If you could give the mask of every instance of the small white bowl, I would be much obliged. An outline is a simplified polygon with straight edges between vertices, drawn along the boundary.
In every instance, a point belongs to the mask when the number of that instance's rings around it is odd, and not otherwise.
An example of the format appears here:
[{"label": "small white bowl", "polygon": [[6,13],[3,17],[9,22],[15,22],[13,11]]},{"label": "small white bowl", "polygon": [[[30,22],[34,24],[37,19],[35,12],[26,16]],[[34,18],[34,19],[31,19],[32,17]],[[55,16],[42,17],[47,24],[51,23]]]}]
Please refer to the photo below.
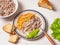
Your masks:
[{"label": "small white bowl", "polygon": [[11,13],[11,14],[4,16],[0,16],[0,18],[6,18],[12,16],[18,9],[18,1],[17,0],[13,0],[13,1],[15,4],[15,8],[14,12]]}]

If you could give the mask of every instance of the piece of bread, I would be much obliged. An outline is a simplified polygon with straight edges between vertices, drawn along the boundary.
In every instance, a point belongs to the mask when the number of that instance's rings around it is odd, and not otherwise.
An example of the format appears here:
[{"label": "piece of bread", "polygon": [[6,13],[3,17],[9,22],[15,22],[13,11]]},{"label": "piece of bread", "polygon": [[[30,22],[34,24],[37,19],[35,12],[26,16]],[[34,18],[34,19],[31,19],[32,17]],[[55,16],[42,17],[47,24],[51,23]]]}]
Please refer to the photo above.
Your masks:
[{"label": "piece of bread", "polygon": [[52,10],[53,10],[53,6],[51,4],[48,0],[39,0],[38,5],[40,7],[46,8]]},{"label": "piece of bread", "polygon": [[17,43],[19,38],[17,34],[13,34],[15,35],[10,35],[10,37],[8,41],[12,43]]},{"label": "piece of bread", "polygon": [[14,34],[14,28],[15,28],[12,24],[8,23],[7,24],[3,26],[3,30],[8,33],[10,34]]}]

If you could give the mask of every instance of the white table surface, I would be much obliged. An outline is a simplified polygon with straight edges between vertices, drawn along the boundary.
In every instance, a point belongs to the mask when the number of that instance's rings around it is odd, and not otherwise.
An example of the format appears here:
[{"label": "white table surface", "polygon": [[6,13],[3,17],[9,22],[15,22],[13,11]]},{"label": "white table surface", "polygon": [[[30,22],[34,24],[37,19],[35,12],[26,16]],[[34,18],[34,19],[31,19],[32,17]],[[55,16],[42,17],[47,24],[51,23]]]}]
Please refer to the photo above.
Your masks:
[{"label": "white table surface", "polygon": [[[48,23],[48,29],[49,27],[54,20],[56,18],[60,17],[60,0],[50,0],[50,1],[53,5],[56,10],[56,11],[49,10],[44,8],[38,7],[37,4],[38,0],[19,0],[19,8],[18,12],[14,15],[15,16],[19,11],[29,9],[33,9],[38,11],[43,14],[46,19]],[[12,17],[4,19],[0,19],[0,45],[51,45],[47,39],[46,37],[41,38],[41,39],[34,41],[28,41],[22,38],[21,38],[17,44],[13,44],[8,42],[9,33],[8,35],[7,33],[3,31],[2,26],[7,23],[10,22],[12,22],[13,19],[13,15]],[[54,39],[55,43],[58,45],[60,45],[60,41],[59,43],[58,41]],[[51,37],[50,33],[51,35],[51,32],[49,28],[47,33],[48,33]]]}]

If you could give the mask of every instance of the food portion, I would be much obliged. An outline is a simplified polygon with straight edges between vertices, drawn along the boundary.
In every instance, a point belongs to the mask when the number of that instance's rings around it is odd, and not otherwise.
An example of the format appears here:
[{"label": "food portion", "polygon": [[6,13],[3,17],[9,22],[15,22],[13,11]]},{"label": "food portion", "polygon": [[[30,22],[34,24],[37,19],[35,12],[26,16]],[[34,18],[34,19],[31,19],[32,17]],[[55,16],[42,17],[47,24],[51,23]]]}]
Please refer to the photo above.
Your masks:
[{"label": "food portion", "polygon": [[46,8],[52,10],[53,8],[53,7],[49,1],[47,0],[39,0],[38,5],[40,7]]},{"label": "food portion", "polygon": [[[37,30],[41,27],[42,22],[41,24],[41,19],[33,13],[31,12],[27,12],[29,13],[24,13],[19,16],[18,17],[16,21],[16,26],[17,28],[20,32],[21,33],[25,35],[27,39],[28,38],[32,38],[37,37],[35,36],[39,34],[37,33],[41,30]],[[36,31],[37,31],[37,32],[36,33]],[[31,34],[31,32],[32,32],[32,33]],[[30,36],[32,37],[29,37]]]},{"label": "food portion", "polygon": [[4,31],[10,34],[14,34],[14,28],[15,28],[12,24],[8,23],[4,25],[3,28]]},{"label": "food portion", "polygon": [[26,13],[28,14],[24,14],[18,18],[17,23],[17,28],[20,30],[22,28],[22,24],[25,22],[29,21],[30,19],[35,17],[34,14],[30,13]]},{"label": "food portion", "polygon": [[8,41],[12,43],[17,43],[19,38],[17,34],[13,35],[10,35],[10,37]]},{"label": "food portion", "polygon": [[52,24],[50,28],[52,30],[52,34],[51,34],[53,38],[58,40],[59,42],[60,40],[60,18],[56,18]]},{"label": "food portion", "polygon": [[11,14],[15,9],[15,5],[13,1],[14,0],[0,0],[0,16],[5,16]]},{"label": "food portion", "polygon": [[12,43],[17,43],[19,38],[18,36],[14,31],[15,27],[10,23],[8,23],[3,26],[3,30],[9,34],[10,36],[8,41]]},{"label": "food portion", "polygon": [[32,38],[36,37],[39,31],[39,29],[35,29],[33,30],[26,35],[26,38]]}]

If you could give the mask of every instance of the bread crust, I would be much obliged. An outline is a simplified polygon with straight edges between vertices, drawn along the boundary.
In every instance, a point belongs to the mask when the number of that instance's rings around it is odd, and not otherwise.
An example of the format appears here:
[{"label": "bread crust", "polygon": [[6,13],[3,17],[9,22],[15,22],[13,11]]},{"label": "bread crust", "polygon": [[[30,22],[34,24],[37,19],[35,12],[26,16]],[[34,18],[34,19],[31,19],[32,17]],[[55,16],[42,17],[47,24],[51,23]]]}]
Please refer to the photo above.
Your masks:
[{"label": "bread crust", "polygon": [[4,25],[3,28],[4,31],[10,34],[14,34],[14,30],[15,28],[12,24],[8,23]]},{"label": "bread crust", "polygon": [[41,7],[46,8],[52,10],[53,10],[53,6],[51,4],[48,0],[39,0],[38,2],[38,6]]}]

